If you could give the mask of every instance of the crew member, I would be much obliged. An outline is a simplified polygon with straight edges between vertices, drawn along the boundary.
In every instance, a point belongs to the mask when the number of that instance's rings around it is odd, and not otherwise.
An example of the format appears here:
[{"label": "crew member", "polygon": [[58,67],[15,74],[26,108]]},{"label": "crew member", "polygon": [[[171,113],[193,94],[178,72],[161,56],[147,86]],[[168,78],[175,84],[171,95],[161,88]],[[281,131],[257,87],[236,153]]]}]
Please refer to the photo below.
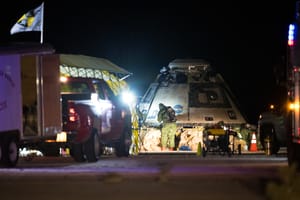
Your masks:
[{"label": "crew member", "polygon": [[161,132],[161,147],[162,151],[173,151],[175,146],[176,125],[176,119],[175,112],[173,108],[169,106],[165,106],[164,104],[160,103],[159,106],[159,110],[157,118],[158,122],[162,123]]}]

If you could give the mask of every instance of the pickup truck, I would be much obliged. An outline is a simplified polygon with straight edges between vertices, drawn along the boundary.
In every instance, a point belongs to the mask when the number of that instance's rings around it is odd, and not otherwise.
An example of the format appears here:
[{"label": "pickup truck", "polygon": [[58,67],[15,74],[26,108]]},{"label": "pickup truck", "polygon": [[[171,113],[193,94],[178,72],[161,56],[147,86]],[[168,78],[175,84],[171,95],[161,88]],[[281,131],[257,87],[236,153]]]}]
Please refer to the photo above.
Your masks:
[{"label": "pickup truck", "polygon": [[114,94],[105,81],[101,79],[81,78],[76,78],[68,77],[61,84],[62,117],[63,129],[67,134],[68,145],[71,151],[71,155],[76,161],[81,162],[86,160],[90,162],[96,161],[103,151],[103,148],[107,146],[115,148],[115,152],[117,156],[128,156],[131,143],[131,113],[128,105],[121,101],[119,97]]}]

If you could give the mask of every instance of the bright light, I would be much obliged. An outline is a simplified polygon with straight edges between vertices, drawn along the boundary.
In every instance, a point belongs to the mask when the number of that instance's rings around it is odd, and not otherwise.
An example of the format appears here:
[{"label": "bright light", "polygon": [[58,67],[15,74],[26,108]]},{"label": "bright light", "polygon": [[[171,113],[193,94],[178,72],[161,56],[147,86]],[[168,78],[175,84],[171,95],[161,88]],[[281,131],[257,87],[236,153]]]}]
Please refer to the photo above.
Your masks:
[{"label": "bright light", "polygon": [[61,76],[60,78],[60,82],[64,83],[67,82],[68,78],[64,76]]},{"label": "bright light", "polygon": [[60,132],[62,133],[58,133],[56,137],[56,142],[66,142],[67,140],[67,133],[65,132]]},{"label": "bright light", "polygon": [[106,100],[99,99],[97,100],[98,101],[94,100],[90,102],[90,106],[95,114],[98,116],[100,116],[106,112],[110,112],[112,108],[112,104],[111,102]]},{"label": "bright light", "polygon": [[74,108],[70,108],[69,111],[71,114],[75,114],[75,109]]},{"label": "bright light", "polygon": [[294,45],[295,33],[295,25],[294,24],[290,24],[289,26],[288,37],[288,44],[289,46],[293,46]]},{"label": "bright light", "polygon": [[294,110],[299,109],[300,105],[299,107],[299,102],[295,103],[291,103],[289,104],[289,108],[290,110]]},{"label": "bright light", "polygon": [[122,101],[128,104],[128,105],[132,105],[130,104],[134,103],[135,99],[135,95],[131,92],[129,91],[124,91],[121,96],[122,97]]},{"label": "bright light", "polygon": [[98,94],[96,93],[92,93],[91,96],[91,101],[93,102],[97,102],[98,100]]},{"label": "bright light", "polygon": [[294,45],[294,41],[293,40],[289,40],[288,43],[289,46],[293,46]]}]

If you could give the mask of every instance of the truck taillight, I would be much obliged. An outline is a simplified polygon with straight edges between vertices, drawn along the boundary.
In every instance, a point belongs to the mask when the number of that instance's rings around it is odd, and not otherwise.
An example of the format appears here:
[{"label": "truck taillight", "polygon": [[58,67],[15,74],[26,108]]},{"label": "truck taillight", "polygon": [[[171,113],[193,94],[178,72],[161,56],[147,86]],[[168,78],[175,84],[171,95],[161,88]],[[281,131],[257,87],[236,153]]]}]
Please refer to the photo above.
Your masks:
[{"label": "truck taillight", "polygon": [[79,118],[79,117],[74,108],[70,107],[72,108],[69,108],[69,121],[74,122],[78,120]]}]

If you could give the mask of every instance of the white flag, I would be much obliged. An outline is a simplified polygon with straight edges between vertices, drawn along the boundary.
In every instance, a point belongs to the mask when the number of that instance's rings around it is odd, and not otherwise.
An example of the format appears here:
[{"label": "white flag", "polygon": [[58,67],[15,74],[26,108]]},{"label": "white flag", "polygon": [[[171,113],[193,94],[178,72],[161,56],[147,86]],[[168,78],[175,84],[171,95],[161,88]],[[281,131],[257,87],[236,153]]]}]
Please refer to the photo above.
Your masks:
[{"label": "white flag", "polygon": [[29,11],[23,15],[11,29],[10,32],[11,35],[19,32],[36,31],[42,31],[42,26],[44,3],[43,3],[38,7]]}]

